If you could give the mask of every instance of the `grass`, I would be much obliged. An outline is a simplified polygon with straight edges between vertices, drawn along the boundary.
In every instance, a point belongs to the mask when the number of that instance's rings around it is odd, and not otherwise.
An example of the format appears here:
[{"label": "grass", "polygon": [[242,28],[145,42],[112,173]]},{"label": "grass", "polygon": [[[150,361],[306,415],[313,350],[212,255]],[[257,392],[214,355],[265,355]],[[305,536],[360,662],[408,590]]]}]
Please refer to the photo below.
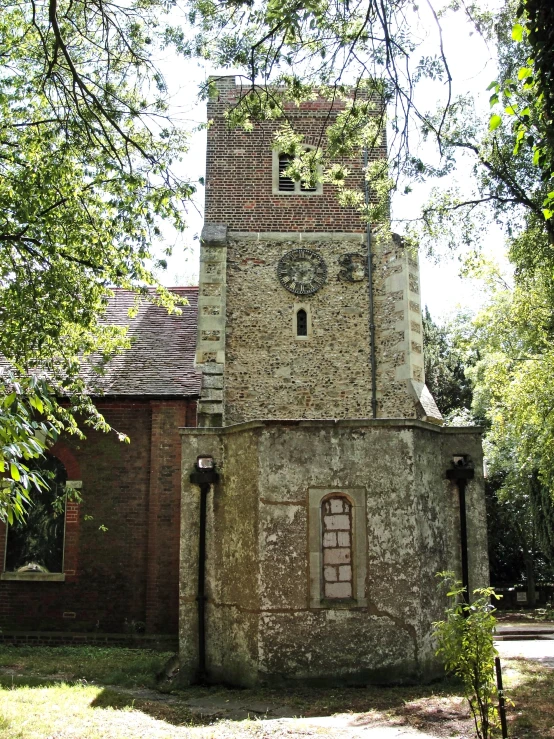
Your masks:
[{"label": "grass", "polygon": [[527,662],[522,659],[515,659],[506,662],[507,668],[503,668],[506,675],[505,686],[509,697],[513,704],[508,710],[510,736],[519,739],[547,739],[554,736],[554,669],[543,667],[535,663]]},{"label": "grass", "polygon": [[[20,687],[0,690],[0,739],[108,739],[144,739],[152,737],[159,739],[172,739],[188,735],[166,721],[162,710],[157,718],[156,711],[145,701],[122,700],[117,695],[98,686],[57,683],[40,687]],[[184,722],[190,719],[190,715],[184,715]]]},{"label": "grass", "polygon": [[[456,683],[445,682],[429,686],[316,689],[297,686],[281,689],[233,690],[220,687],[205,688],[197,687],[161,694],[153,690],[155,675],[167,658],[168,654],[142,650],[89,647],[24,648],[0,647],[0,739],[170,739],[246,737],[266,738],[307,736],[328,737],[338,733],[323,728],[294,730],[294,725],[271,725],[250,720],[227,720],[214,724],[214,711],[207,710],[205,716],[191,709],[192,702],[214,707],[232,705],[245,707],[258,706],[282,707],[286,716],[321,717],[347,713],[355,714],[357,726],[391,724],[419,728],[430,734],[443,737],[473,736],[471,720]],[[514,705],[509,708],[510,739],[554,739],[554,670],[521,660],[504,661],[505,686]]]},{"label": "grass", "polygon": [[56,677],[68,681],[85,680],[126,687],[156,687],[155,675],[172,654],[158,651],[120,648],[105,648],[88,646],[70,647],[20,647],[0,646],[0,670],[5,673],[9,671],[16,679],[17,675],[49,677]]}]

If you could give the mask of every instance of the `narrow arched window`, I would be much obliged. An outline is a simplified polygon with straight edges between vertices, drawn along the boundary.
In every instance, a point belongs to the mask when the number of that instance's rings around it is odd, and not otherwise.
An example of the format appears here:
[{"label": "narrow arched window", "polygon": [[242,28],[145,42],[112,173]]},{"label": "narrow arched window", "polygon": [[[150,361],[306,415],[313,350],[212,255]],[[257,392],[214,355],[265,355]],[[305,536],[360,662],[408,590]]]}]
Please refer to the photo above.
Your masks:
[{"label": "narrow arched window", "polygon": [[297,310],[296,317],[296,330],[297,336],[308,336],[308,323],[307,314],[306,310],[302,309]]},{"label": "narrow arched window", "polygon": [[352,519],[352,505],[346,497],[339,495],[333,495],[323,500],[321,508],[322,520],[322,564],[323,596],[327,599],[349,599],[353,598],[352,541],[353,532]]}]

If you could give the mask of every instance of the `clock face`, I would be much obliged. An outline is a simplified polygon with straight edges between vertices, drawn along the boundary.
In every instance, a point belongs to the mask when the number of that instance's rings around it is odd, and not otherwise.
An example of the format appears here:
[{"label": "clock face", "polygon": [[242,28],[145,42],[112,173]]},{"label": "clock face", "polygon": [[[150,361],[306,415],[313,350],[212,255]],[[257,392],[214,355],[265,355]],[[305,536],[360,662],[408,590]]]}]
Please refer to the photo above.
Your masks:
[{"label": "clock face", "polygon": [[306,249],[296,249],[286,253],[280,260],[277,267],[277,274],[280,282],[287,290],[297,295],[308,295],[313,294],[322,287],[326,280],[327,274],[327,268],[324,261],[316,252]]}]

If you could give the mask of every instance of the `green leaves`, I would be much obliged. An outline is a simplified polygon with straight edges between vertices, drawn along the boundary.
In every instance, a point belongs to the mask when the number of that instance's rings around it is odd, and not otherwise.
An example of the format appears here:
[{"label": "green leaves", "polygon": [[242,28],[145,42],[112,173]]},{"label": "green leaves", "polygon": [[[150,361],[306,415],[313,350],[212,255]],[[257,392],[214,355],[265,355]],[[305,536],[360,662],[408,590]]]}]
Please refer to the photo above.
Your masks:
[{"label": "green leaves", "polygon": [[[9,478],[0,491],[0,517],[21,515],[29,489],[42,483],[24,464],[44,452],[44,442],[61,431],[80,433],[72,412],[81,414],[85,423],[104,431],[110,428],[87,396],[88,388],[79,373],[81,362],[95,356],[99,362],[129,346],[123,330],[100,322],[113,286],[120,286],[145,294],[148,284],[158,287],[151,299],[174,311],[179,301],[156,281],[148,265],[161,238],[163,221],[170,221],[179,232],[184,228],[184,203],[194,191],[194,186],[176,176],[171,167],[186,148],[186,135],[167,118],[167,92],[162,77],[151,62],[161,43],[178,37],[161,29],[161,20],[169,7],[160,0],[131,0],[123,6],[89,2],[31,5],[0,0],[0,213],[0,353],[11,365],[14,374],[1,380],[3,392],[0,401],[0,465]],[[71,412],[55,402],[56,395],[71,398]]]},{"label": "green leaves", "polygon": [[[30,470],[28,463],[41,457],[45,451],[46,443],[54,441],[61,423],[52,414],[55,409],[48,386],[45,381],[35,377],[20,377],[17,382],[13,373],[0,373],[0,394],[2,398],[0,405],[0,472],[4,474],[0,488],[0,520],[7,520],[12,523],[14,519],[21,519],[25,514],[31,491],[42,488],[44,484],[41,474]],[[39,409],[47,417],[40,420],[35,412]]]},{"label": "green leaves", "polygon": [[507,527],[517,532],[517,549],[524,551],[541,548],[546,559],[552,559],[554,547],[554,420],[551,410],[554,405],[554,320],[554,297],[551,268],[541,263],[551,249],[541,229],[528,230],[512,241],[512,259],[522,266],[514,278],[507,280],[499,273],[494,281],[490,281],[488,302],[474,320],[470,338],[477,361],[466,371],[472,381],[474,393],[473,413],[484,418],[487,431],[484,442],[490,478],[496,480],[496,496],[506,510]]},{"label": "green leaves", "polygon": [[491,116],[489,123],[489,130],[492,131],[496,130],[501,124],[502,122],[502,117],[497,114],[495,114]]},{"label": "green leaves", "polygon": [[512,31],[512,38],[514,41],[521,42],[523,38],[524,31],[524,27],[519,23],[517,23],[513,26]]},{"label": "green leaves", "polygon": [[494,673],[494,660],[497,654],[494,644],[494,636],[496,621],[494,614],[495,609],[490,604],[491,598],[496,597],[493,588],[474,589],[470,605],[463,600],[464,589],[452,572],[442,572],[437,574],[441,581],[440,587],[446,590],[450,603],[446,610],[446,619],[433,624],[435,637],[437,641],[437,654],[443,658],[446,670],[453,673],[461,679],[466,697],[473,715],[479,739],[489,739],[496,736],[499,722],[496,708],[497,696]]},{"label": "green leaves", "polygon": [[[0,210],[3,216],[0,232],[0,352],[17,366],[52,365],[58,378],[77,375],[79,355],[120,350],[123,338],[103,330],[98,321],[112,285],[140,290],[156,281],[146,265],[161,234],[161,222],[168,219],[180,231],[184,228],[183,205],[195,188],[172,174],[171,165],[186,147],[186,136],[160,113],[152,126],[152,110],[164,111],[164,86],[150,59],[164,6],[162,2],[132,2],[124,10],[116,6],[89,7],[88,0],[63,9],[63,16],[53,18],[46,5],[37,4],[33,16],[25,5],[0,0],[0,45],[3,51],[0,84]],[[157,299],[172,309],[177,301],[159,285]],[[56,47],[42,42],[51,35],[56,38]]]}]

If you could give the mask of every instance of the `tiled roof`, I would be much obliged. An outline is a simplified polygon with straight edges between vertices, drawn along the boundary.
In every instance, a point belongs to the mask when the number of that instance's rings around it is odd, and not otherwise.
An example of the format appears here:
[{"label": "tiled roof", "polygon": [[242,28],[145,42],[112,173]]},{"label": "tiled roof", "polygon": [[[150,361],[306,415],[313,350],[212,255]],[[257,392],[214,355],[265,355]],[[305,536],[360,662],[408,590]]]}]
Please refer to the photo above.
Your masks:
[{"label": "tiled roof", "polygon": [[103,323],[120,326],[128,326],[128,335],[132,342],[131,348],[112,358],[106,365],[104,374],[99,376],[92,372],[87,372],[91,394],[165,396],[197,396],[200,390],[200,374],[196,372],[193,365],[196,344],[198,287],[177,287],[169,290],[187,298],[189,304],[181,307],[182,315],[170,315],[165,308],[156,306],[145,299],[141,299],[137,316],[131,319],[128,313],[135,303],[135,293],[122,289],[114,289],[114,296],[110,299]]}]

